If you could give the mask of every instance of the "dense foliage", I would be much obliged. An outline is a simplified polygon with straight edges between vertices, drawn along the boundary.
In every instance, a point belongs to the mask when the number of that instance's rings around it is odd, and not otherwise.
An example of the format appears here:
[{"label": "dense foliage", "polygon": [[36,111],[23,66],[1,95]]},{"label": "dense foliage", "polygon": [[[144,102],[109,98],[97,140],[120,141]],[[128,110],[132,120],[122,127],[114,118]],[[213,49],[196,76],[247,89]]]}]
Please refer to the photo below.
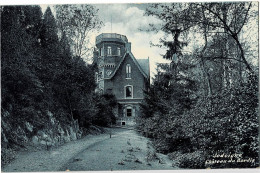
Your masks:
[{"label": "dense foliage", "polygon": [[[253,57],[246,56],[245,52],[253,54],[253,50],[247,51],[249,45],[245,46],[248,40],[240,40],[238,36],[242,29],[253,16],[251,11],[252,3],[209,3],[155,4],[148,8],[146,14],[157,17],[165,23],[157,28],[153,25],[152,31],[164,31],[167,39],[160,39],[161,44],[168,49],[163,57],[172,61],[168,64],[159,64],[157,73],[142,105],[143,116],[139,120],[138,129],[145,135],[152,138],[158,151],[169,154],[172,159],[176,161],[177,166],[184,168],[199,168],[255,167],[259,166],[259,137],[258,130],[259,126],[258,113],[258,85],[257,66],[249,60]],[[183,53],[183,47],[188,45],[187,34],[201,31],[201,36],[204,41],[203,45],[198,45],[192,54]],[[215,156],[224,154],[240,154],[239,157],[233,158],[234,162],[228,162],[231,156],[225,157]],[[225,163],[210,163],[213,159],[228,161]],[[242,159],[252,160],[254,161],[239,161]]]},{"label": "dense foliage", "polygon": [[[107,114],[103,122],[97,121],[100,115],[95,109],[101,105],[104,107],[114,104],[113,96],[109,99],[102,100],[103,96],[97,96],[94,91],[96,87],[94,77],[95,65],[86,64],[80,56],[73,56],[70,50],[70,44],[65,34],[58,35],[59,30],[56,24],[56,20],[48,6],[43,16],[40,6],[4,6],[1,10],[1,89],[2,96],[1,103],[2,117],[1,121],[2,125],[1,131],[2,135],[2,157],[8,157],[9,149],[5,148],[23,147],[29,139],[42,129],[52,130],[57,134],[59,126],[64,127],[71,125],[76,119],[80,128],[87,128],[91,125],[101,125],[106,126],[111,123],[114,117],[113,113]],[[51,120],[52,115],[57,120],[58,124],[51,126],[49,123],[55,122]],[[100,97],[100,99],[95,98]]]}]

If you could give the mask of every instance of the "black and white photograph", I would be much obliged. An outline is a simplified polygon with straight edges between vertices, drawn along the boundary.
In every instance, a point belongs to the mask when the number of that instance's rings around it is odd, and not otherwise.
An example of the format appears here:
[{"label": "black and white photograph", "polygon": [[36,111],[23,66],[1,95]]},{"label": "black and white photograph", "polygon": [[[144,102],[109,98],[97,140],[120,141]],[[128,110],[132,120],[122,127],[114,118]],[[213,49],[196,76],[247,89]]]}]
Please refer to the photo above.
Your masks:
[{"label": "black and white photograph", "polygon": [[0,3],[1,71],[1,172],[19,172],[116,171],[153,171],[214,170],[259,170],[259,1],[155,1],[150,2],[142,1],[111,2],[107,1],[64,2],[60,1],[16,3],[6,2]]}]

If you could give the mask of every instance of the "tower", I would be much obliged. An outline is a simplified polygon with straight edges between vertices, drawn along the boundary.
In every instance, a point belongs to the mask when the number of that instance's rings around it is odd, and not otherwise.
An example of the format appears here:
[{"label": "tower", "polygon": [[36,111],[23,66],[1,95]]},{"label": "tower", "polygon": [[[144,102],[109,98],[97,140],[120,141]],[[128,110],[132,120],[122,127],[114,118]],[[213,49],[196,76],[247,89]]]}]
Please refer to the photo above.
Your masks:
[{"label": "tower", "polygon": [[99,92],[104,93],[105,89],[104,83],[104,79],[108,79],[115,69],[117,64],[118,64],[123,56],[126,52],[126,49],[129,48],[131,43],[128,43],[128,40],[126,36],[114,33],[105,33],[101,34],[96,37],[97,57],[95,57],[97,62],[98,68],[98,72],[96,77],[97,79]]},{"label": "tower", "polygon": [[122,124],[129,124],[133,123],[134,117],[139,114],[139,104],[143,100],[144,96],[143,91],[146,90],[149,84],[150,73],[149,70],[149,59],[135,59],[135,58],[131,51],[131,44],[128,40],[126,36],[114,33],[104,33],[96,36],[96,50],[94,53],[94,60],[98,66],[98,72],[96,72],[96,78],[97,86],[96,92],[103,94],[105,93],[114,94],[117,100],[118,105],[115,111],[118,118]]}]

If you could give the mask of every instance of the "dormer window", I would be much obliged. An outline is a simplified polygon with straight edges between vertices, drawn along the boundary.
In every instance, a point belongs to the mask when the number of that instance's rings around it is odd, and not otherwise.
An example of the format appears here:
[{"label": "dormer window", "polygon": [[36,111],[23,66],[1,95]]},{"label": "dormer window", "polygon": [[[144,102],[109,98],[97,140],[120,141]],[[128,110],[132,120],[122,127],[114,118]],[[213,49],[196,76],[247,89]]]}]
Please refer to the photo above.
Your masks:
[{"label": "dormer window", "polygon": [[109,46],[107,49],[107,53],[108,55],[112,55],[112,48]]},{"label": "dormer window", "polygon": [[132,65],[128,64],[126,66],[126,78],[131,78],[131,66]]},{"label": "dormer window", "polygon": [[117,55],[120,56],[121,54],[121,50],[118,46],[117,51]]}]

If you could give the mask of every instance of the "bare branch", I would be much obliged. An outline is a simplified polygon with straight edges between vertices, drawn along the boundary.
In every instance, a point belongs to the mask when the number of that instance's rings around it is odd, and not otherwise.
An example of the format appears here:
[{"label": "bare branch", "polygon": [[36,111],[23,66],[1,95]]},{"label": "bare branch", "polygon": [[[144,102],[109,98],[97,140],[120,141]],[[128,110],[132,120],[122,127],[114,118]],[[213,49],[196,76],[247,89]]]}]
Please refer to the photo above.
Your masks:
[{"label": "bare branch", "polygon": [[250,2],[249,6],[246,12],[246,14],[243,21],[241,26],[237,32],[235,33],[238,34],[240,32],[245,24],[246,20],[248,16],[248,13],[252,5],[252,2]]}]

